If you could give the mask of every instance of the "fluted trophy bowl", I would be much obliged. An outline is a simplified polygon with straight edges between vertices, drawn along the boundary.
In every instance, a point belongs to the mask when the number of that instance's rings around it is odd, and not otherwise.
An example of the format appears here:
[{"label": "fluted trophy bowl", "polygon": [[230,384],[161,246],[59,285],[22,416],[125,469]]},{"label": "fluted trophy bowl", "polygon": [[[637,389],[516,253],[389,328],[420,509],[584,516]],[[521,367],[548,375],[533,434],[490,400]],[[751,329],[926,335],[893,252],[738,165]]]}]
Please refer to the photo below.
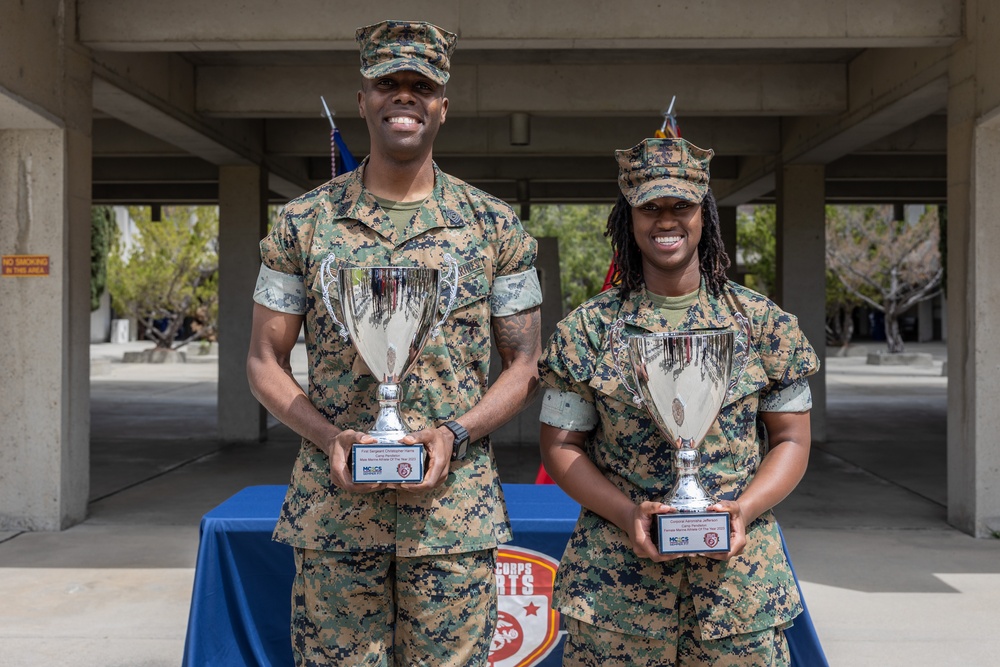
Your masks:
[{"label": "fluted trophy bowl", "polygon": [[675,482],[664,503],[676,509],[678,514],[658,515],[658,532],[653,532],[661,553],[703,553],[729,550],[729,514],[705,512],[716,501],[705,488],[699,476],[702,443],[718,414],[731,387],[735,334],[732,330],[713,329],[709,330],[654,333],[629,336],[625,339],[632,379],[635,383],[636,402],[643,406],[672,448]]},{"label": "fluted trophy bowl", "polygon": [[346,329],[355,347],[379,383],[379,399],[382,406],[376,418],[374,428],[368,433],[381,442],[396,442],[408,433],[398,409],[399,384],[418,358],[436,321],[437,308],[440,298],[440,270],[421,267],[378,267],[366,268],[350,267],[339,269],[338,290]]},{"label": "fluted trophy bowl", "polygon": [[[355,482],[383,483],[394,482],[420,482],[423,476],[425,458],[422,445],[402,445],[398,441],[410,432],[400,414],[401,383],[419,357],[429,337],[447,318],[453,304],[457,285],[457,263],[448,255],[449,271],[419,266],[337,267],[335,257],[326,258],[321,268],[321,281],[325,306],[344,339],[349,338],[378,382],[377,396],[379,407],[372,429],[367,433],[377,440],[375,444],[355,444],[352,449],[352,474]],[[442,294],[447,288],[450,298],[441,321],[436,319]],[[341,321],[330,296],[334,286],[339,300]]]},{"label": "fluted trophy bowl", "polygon": [[678,478],[665,502],[683,512],[701,512],[715,502],[698,477],[701,444],[721,408],[729,387],[733,356],[734,334],[726,329],[699,332],[675,332],[648,334],[628,337],[627,343],[637,388],[643,404],[655,423],[674,450],[674,468]]}]

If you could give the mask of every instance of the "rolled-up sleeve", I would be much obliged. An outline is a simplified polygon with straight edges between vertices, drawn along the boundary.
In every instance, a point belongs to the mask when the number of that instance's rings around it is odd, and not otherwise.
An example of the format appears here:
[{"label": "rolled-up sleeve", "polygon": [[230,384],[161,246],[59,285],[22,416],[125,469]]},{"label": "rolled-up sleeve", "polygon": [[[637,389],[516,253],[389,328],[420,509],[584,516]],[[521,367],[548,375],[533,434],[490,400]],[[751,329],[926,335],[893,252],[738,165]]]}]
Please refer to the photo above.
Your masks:
[{"label": "rolled-up sleeve", "polygon": [[540,284],[536,271],[533,267],[525,271],[514,274],[499,276],[495,279],[490,299],[491,312],[493,316],[501,317],[518,313],[541,304],[542,296]]},{"label": "rolled-up sleeve", "polygon": [[520,221],[509,206],[501,202],[492,212],[492,226],[496,234],[494,241],[497,247],[496,268],[490,296],[490,309],[493,317],[502,317],[512,315],[537,306],[542,302],[541,286],[535,267],[537,256],[537,241],[525,231]]},{"label": "rolled-up sleeve", "polygon": [[301,315],[306,312],[306,296],[304,282],[302,276],[278,272],[263,265],[261,265],[253,296],[253,300],[271,310],[285,313]]},{"label": "rolled-up sleeve", "polygon": [[761,397],[760,412],[804,412],[810,410],[812,406],[811,390],[807,378],[800,378],[786,386],[773,388]]},{"label": "rolled-up sleeve", "polygon": [[598,414],[594,405],[575,393],[562,391],[549,388],[544,391],[539,420],[543,423],[563,430],[572,431],[588,432],[597,426]]},{"label": "rolled-up sleeve", "polygon": [[589,380],[593,376],[596,352],[588,335],[585,319],[578,311],[558,323],[556,330],[550,338],[539,362],[539,378],[545,389],[539,418],[542,423],[568,431],[590,432],[598,425],[599,415]]}]

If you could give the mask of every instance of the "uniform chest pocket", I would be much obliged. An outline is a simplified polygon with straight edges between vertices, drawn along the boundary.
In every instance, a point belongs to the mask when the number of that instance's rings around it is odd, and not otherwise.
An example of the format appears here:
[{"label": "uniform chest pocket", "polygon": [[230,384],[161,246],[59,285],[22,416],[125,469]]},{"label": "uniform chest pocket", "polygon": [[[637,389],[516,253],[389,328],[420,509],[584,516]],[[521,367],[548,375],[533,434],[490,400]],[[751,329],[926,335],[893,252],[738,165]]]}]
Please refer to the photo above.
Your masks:
[{"label": "uniform chest pocket", "polygon": [[749,359],[737,357],[734,361],[732,369],[732,374],[738,374],[735,378],[735,384],[727,393],[725,405],[734,402],[750,394],[758,392],[768,385],[769,381],[761,360],[756,351],[751,350]]},{"label": "uniform chest pocket", "polygon": [[[450,313],[440,329],[450,356],[458,366],[466,365],[489,355],[489,331],[491,316],[489,307],[490,285],[482,258],[478,258],[459,265],[458,274],[458,282]],[[450,298],[447,285],[443,290],[442,298],[439,307],[439,315],[444,317]]]},{"label": "uniform chest pocket", "polygon": [[758,466],[760,457],[757,428],[759,402],[758,393],[770,383],[760,358],[755,351],[751,351],[751,355],[744,369],[739,365],[743,362],[738,358],[732,372],[741,374],[736,378],[736,385],[728,394],[726,403],[721,410],[719,424],[723,430],[717,433],[720,445],[727,445],[740,491],[747,480],[747,475],[752,474]]},{"label": "uniform chest pocket", "polygon": [[[607,359],[602,359],[595,368],[593,377],[589,380],[589,385],[596,393],[603,394],[608,400],[635,408],[634,396],[631,388],[636,382],[627,369],[619,370],[614,364]],[[622,381],[622,371],[626,374],[625,381]]]}]

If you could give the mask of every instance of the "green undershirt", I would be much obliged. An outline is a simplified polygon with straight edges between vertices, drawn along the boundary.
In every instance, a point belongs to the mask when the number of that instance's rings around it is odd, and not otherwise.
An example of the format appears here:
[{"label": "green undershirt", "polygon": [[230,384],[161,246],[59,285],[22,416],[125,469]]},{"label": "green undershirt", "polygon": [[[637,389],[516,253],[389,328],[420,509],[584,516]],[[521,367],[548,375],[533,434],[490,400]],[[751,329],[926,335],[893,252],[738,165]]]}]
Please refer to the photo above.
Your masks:
[{"label": "green undershirt", "polygon": [[647,289],[646,294],[649,299],[657,309],[663,311],[668,323],[672,328],[680,325],[689,307],[697,301],[699,292],[698,290],[681,296],[665,296],[654,294]]},{"label": "green undershirt", "polygon": [[409,223],[414,216],[415,212],[421,208],[426,200],[426,198],[420,200],[399,202],[386,199],[373,195],[379,205],[386,213],[402,238]]}]

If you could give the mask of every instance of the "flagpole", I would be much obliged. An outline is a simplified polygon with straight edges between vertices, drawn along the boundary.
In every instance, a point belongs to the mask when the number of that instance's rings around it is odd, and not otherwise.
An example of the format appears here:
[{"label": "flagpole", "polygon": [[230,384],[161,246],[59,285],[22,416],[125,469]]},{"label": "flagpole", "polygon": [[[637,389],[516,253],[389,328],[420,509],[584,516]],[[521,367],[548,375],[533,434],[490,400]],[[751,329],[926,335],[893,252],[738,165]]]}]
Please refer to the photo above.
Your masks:
[{"label": "flagpole", "polygon": [[335,137],[337,130],[333,117],[333,114],[330,110],[323,96],[320,97],[325,114],[329,121],[331,127],[330,136],[331,164],[331,178],[335,178],[337,175],[337,150]]},{"label": "flagpole", "polygon": [[673,95],[670,104],[668,108],[663,114],[664,119],[660,129],[660,131],[664,136],[668,136],[666,132],[676,99],[676,95]]}]

